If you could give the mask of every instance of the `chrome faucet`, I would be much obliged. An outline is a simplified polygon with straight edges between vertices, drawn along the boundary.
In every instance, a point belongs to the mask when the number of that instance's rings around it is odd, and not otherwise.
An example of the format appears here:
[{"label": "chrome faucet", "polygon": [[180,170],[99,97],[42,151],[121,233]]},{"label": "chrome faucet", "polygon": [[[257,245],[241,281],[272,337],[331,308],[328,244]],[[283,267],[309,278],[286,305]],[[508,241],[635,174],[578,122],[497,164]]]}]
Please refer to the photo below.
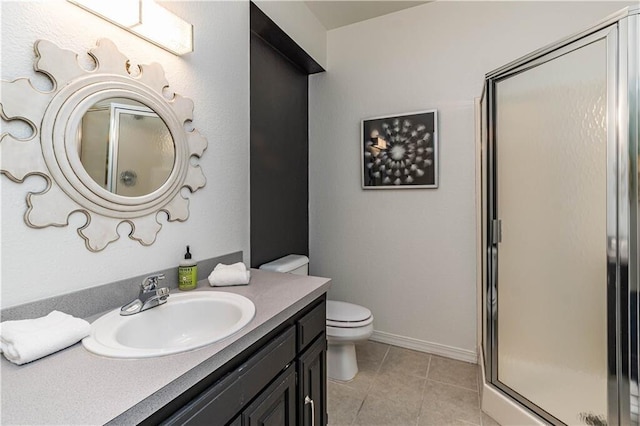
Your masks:
[{"label": "chrome faucet", "polygon": [[158,288],[158,282],[166,278],[163,273],[146,277],[141,284],[140,292],[137,298],[121,308],[120,315],[127,316],[135,314],[152,308],[165,303],[169,295],[169,287],[164,287]]}]

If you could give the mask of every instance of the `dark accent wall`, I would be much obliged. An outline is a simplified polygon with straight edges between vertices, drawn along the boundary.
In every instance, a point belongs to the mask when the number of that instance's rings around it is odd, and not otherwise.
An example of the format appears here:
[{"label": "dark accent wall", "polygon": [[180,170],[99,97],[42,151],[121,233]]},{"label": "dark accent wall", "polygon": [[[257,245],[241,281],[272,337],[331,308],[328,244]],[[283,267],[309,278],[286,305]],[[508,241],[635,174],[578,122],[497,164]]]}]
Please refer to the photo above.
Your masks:
[{"label": "dark accent wall", "polygon": [[299,254],[308,255],[308,73],[324,70],[255,5],[251,3],[250,76],[250,223],[251,266],[255,267],[288,254]]},{"label": "dark accent wall", "polygon": [[296,66],[306,72],[306,74],[313,74],[326,71],[314,59],[281,29],[252,2],[250,4],[250,27],[251,33],[256,35],[270,45],[279,52]]}]

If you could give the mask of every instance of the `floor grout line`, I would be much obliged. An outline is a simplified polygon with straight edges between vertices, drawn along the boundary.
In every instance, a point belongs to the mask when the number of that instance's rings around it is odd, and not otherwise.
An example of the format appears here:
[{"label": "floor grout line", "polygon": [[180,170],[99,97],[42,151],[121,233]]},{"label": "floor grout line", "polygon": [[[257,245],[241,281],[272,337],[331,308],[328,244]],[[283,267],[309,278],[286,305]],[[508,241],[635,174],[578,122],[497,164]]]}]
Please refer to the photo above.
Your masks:
[{"label": "floor grout line", "polygon": [[359,414],[362,409],[363,406],[366,399],[366,394],[365,396],[362,400],[358,409],[355,416],[354,417],[352,423],[351,421],[351,425],[355,425],[356,422]]},{"label": "floor grout line", "polygon": [[433,355],[430,355],[428,364],[427,368],[426,377],[427,381],[429,378],[429,374],[431,366],[431,362],[432,362]]},{"label": "floor grout line", "polygon": [[374,378],[377,376],[388,355],[390,351],[390,345],[387,345],[387,348],[384,355],[382,360],[375,373]]},{"label": "floor grout line", "polygon": [[451,383],[438,380],[431,379],[427,378],[428,381],[432,381],[437,383],[444,384],[455,387],[461,389],[479,394],[479,390],[475,389],[476,390],[473,389],[458,385]]},{"label": "floor grout line", "polygon": [[416,426],[419,426],[420,416],[421,418],[422,411],[424,404],[426,389],[426,387],[429,375],[429,371],[431,366],[432,357],[430,354],[429,358],[429,362],[428,362],[426,375],[422,390],[421,400],[417,418],[416,421]]},{"label": "floor grout line", "polygon": [[372,387],[384,362],[385,361],[390,350],[390,345],[385,344],[386,348],[385,352],[380,363],[376,369],[373,375],[371,382],[364,392],[364,397],[363,395],[362,401],[351,424],[351,425],[355,425],[358,417],[362,409]]}]

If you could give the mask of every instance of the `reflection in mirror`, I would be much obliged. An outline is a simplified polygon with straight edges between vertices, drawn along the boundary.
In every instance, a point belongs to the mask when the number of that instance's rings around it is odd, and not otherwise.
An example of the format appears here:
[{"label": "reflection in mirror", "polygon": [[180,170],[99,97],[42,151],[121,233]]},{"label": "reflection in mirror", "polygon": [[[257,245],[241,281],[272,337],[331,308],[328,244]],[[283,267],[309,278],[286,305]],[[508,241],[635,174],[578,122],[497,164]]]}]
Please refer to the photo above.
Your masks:
[{"label": "reflection in mirror", "polygon": [[96,103],[84,114],[79,132],[79,143],[78,148],[81,161],[89,176],[102,187],[114,194],[133,197],[149,194],[161,187],[166,181],[172,171],[175,160],[175,145],[170,132],[162,119],[150,108],[139,102],[122,98],[109,98]]}]

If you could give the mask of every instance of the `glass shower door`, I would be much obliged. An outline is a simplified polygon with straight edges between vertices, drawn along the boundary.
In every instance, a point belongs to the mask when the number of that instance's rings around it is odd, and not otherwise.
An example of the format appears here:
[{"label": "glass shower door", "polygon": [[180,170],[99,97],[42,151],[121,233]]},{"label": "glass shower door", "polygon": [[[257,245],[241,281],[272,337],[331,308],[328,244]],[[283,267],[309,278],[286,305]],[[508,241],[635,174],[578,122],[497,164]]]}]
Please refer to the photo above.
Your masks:
[{"label": "glass shower door", "polygon": [[616,33],[606,29],[575,46],[552,53],[496,81],[493,87],[495,136],[493,201],[494,217],[500,219],[493,224],[498,253],[496,273],[497,307],[493,357],[495,379],[507,390],[516,394],[522,402],[533,407],[550,421],[571,424],[606,424],[608,412],[607,383],[607,252],[608,220],[615,220],[615,205],[608,212],[608,198],[616,195],[608,176],[615,168],[615,150],[607,134],[610,70],[611,59],[608,44]]}]

